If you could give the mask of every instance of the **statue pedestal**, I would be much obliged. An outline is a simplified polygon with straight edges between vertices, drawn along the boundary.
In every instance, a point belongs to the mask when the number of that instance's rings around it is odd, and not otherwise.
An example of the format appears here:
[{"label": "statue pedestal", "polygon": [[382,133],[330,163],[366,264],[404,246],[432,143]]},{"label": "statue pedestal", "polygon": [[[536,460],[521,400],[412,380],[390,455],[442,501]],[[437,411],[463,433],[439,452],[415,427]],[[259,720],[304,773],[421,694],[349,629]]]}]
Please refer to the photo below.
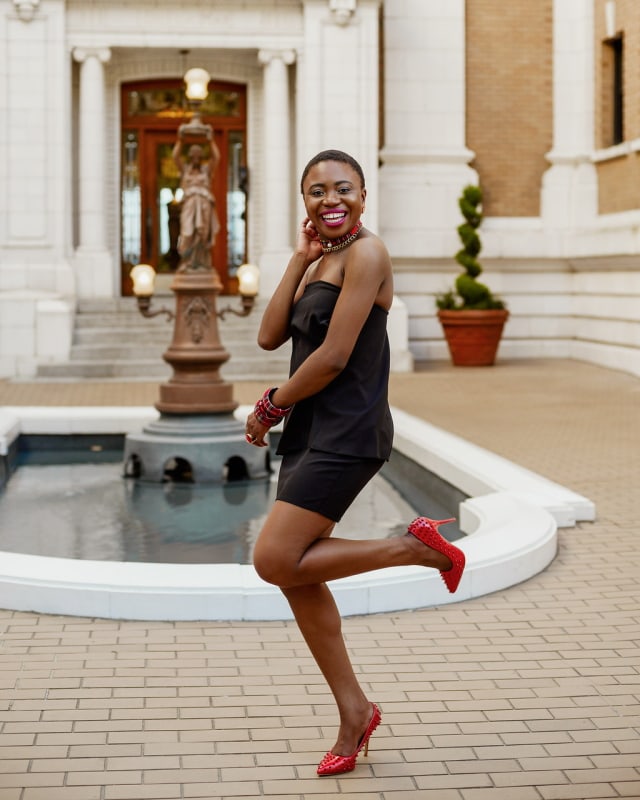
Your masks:
[{"label": "statue pedestal", "polygon": [[216,297],[223,286],[215,269],[189,272],[177,273],[171,286],[176,298],[176,307],[173,339],[163,358],[173,367],[173,375],[169,382],[161,384],[159,390],[160,398],[155,407],[163,414],[202,414],[231,413],[236,407],[233,397],[233,386],[222,379],[219,373],[219,367],[229,359],[229,354],[221,344],[218,329]]}]

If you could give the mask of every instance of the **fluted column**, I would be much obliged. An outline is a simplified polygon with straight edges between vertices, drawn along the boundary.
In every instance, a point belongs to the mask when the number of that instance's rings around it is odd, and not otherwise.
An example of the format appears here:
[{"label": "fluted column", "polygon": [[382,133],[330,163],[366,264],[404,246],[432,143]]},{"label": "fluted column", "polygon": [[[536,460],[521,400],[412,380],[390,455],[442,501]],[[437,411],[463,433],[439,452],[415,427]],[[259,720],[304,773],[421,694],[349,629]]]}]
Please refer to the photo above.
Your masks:
[{"label": "fluted column", "polygon": [[96,249],[106,249],[105,222],[105,200],[104,193],[106,169],[105,164],[105,132],[106,126],[105,111],[104,64],[110,60],[110,50],[106,48],[94,49],[76,48],[73,53],[74,59],[80,63],[79,120],[79,248]]},{"label": "fluted column", "polygon": [[266,296],[275,288],[290,251],[291,243],[291,196],[292,191],[290,125],[291,112],[289,98],[288,66],[295,62],[295,53],[291,50],[260,50],[258,54],[259,62],[264,68],[264,89],[263,93],[264,125],[263,142],[264,168],[263,231],[264,249],[260,259],[261,277],[261,293]]}]

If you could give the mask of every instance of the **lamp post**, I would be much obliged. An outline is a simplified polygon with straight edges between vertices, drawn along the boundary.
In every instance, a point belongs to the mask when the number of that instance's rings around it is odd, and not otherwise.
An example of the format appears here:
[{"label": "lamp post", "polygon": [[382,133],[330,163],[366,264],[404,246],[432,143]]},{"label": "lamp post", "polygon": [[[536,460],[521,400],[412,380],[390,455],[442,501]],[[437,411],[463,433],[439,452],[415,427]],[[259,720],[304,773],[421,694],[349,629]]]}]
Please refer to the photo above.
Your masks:
[{"label": "lamp post", "polygon": [[[262,477],[267,474],[268,463],[258,448],[248,448],[244,439],[244,425],[235,420],[233,412],[237,406],[233,399],[233,386],[220,377],[219,369],[230,357],[221,343],[218,330],[218,318],[229,312],[243,317],[251,313],[258,290],[258,269],[248,263],[238,269],[239,288],[242,299],[241,310],[228,306],[218,312],[216,305],[222,284],[209,256],[211,243],[200,239],[197,233],[183,253],[180,266],[170,287],[175,295],[175,312],[164,307],[152,309],[155,272],[151,265],[138,264],[131,271],[138,307],[143,316],[150,317],[165,313],[174,323],[173,338],[162,358],[173,368],[172,378],[159,386],[159,398],[155,405],[160,413],[160,418],[146,426],[141,434],[127,436],[125,444],[125,474],[153,481],[165,481],[169,472],[175,479],[176,463],[183,465],[183,475],[196,482],[222,482],[229,473],[230,459],[234,457],[244,463],[247,477]],[[209,76],[205,70],[194,68],[185,73],[186,93],[194,112],[191,120],[179,128],[178,141],[207,139],[214,149],[212,127],[202,122],[198,109],[207,95]],[[243,475],[236,460],[233,471],[235,475]]]},{"label": "lamp post", "polygon": [[259,279],[258,267],[247,263],[238,268],[237,274],[242,305],[239,310],[229,305],[217,311],[216,297],[222,287],[216,270],[185,271],[176,275],[171,287],[176,296],[176,312],[164,307],[153,309],[152,305],[155,271],[149,264],[138,264],[130,272],[139,311],[145,318],[164,314],[174,322],[173,340],[163,357],[173,368],[173,376],[169,382],[160,385],[160,398],[155,407],[162,413],[193,414],[217,413],[234,410],[236,406],[232,399],[232,386],[220,377],[218,370],[229,357],[219,338],[217,319],[229,313],[239,316],[247,316],[253,308],[258,291]]}]

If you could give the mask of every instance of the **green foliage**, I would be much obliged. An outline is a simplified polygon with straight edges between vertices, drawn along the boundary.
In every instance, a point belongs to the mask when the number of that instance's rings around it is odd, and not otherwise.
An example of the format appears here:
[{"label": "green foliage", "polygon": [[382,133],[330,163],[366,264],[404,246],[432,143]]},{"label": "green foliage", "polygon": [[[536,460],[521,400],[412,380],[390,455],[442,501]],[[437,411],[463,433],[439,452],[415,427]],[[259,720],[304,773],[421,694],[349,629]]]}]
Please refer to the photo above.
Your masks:
[{"label": "green foliage", "polygon": [[464,273],[455,280],[455,285],[457,293],[464,301],[465,307],[470,308],[487,307],[486,303],[490,301],[490,290],[486,285],[476,280],[474,275]]},{"label": "green foliage", "polygon": [[455,293],[451,290],[441,294],[436,297],[436,304],[439,310],[455,310],[457,306],[456,297]]},{"label": "green foliage", "polygon": [[441,294],[436,297],[436,306],[442,310],[483,309],[505,309],[505,303],[493,294],[486,285],[476,280],[483,270],[477,258],[481,250],[481,242],[477,231],[484,217],[480,208],[482,200],[482,192],[479,186],[467,185],[457,203],[466,221],[456,228],[463,247],[455,255],[455,259],[465,272],[458,277],[455,283],[455,290],[450,290]]}]

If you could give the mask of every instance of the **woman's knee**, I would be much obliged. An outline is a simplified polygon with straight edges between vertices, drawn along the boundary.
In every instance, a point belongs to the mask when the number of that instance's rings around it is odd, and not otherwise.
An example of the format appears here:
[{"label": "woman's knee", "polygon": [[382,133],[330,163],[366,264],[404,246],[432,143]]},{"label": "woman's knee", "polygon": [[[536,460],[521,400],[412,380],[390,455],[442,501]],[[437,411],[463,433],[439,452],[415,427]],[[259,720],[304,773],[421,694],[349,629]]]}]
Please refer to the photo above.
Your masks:
[{"label": "woman's knee", "polygon": [[323,518],[318,514],[284,503],[276,502],[258,538],[254,549],[253,562],[258,575],[265,581],[281,588],[296,586],[299,582],[301,562],[310,548],[317,540],[330,536],[335,523]]},{"label": "woman's knee", "polygon": [[259,539],[254,550],[253,563],[256,571],[260,578],[266,582],[279,587],[283,587],[289,584],[291,577],[291,568],[282,552],[276,552],[271,548],[260,545]]}]

